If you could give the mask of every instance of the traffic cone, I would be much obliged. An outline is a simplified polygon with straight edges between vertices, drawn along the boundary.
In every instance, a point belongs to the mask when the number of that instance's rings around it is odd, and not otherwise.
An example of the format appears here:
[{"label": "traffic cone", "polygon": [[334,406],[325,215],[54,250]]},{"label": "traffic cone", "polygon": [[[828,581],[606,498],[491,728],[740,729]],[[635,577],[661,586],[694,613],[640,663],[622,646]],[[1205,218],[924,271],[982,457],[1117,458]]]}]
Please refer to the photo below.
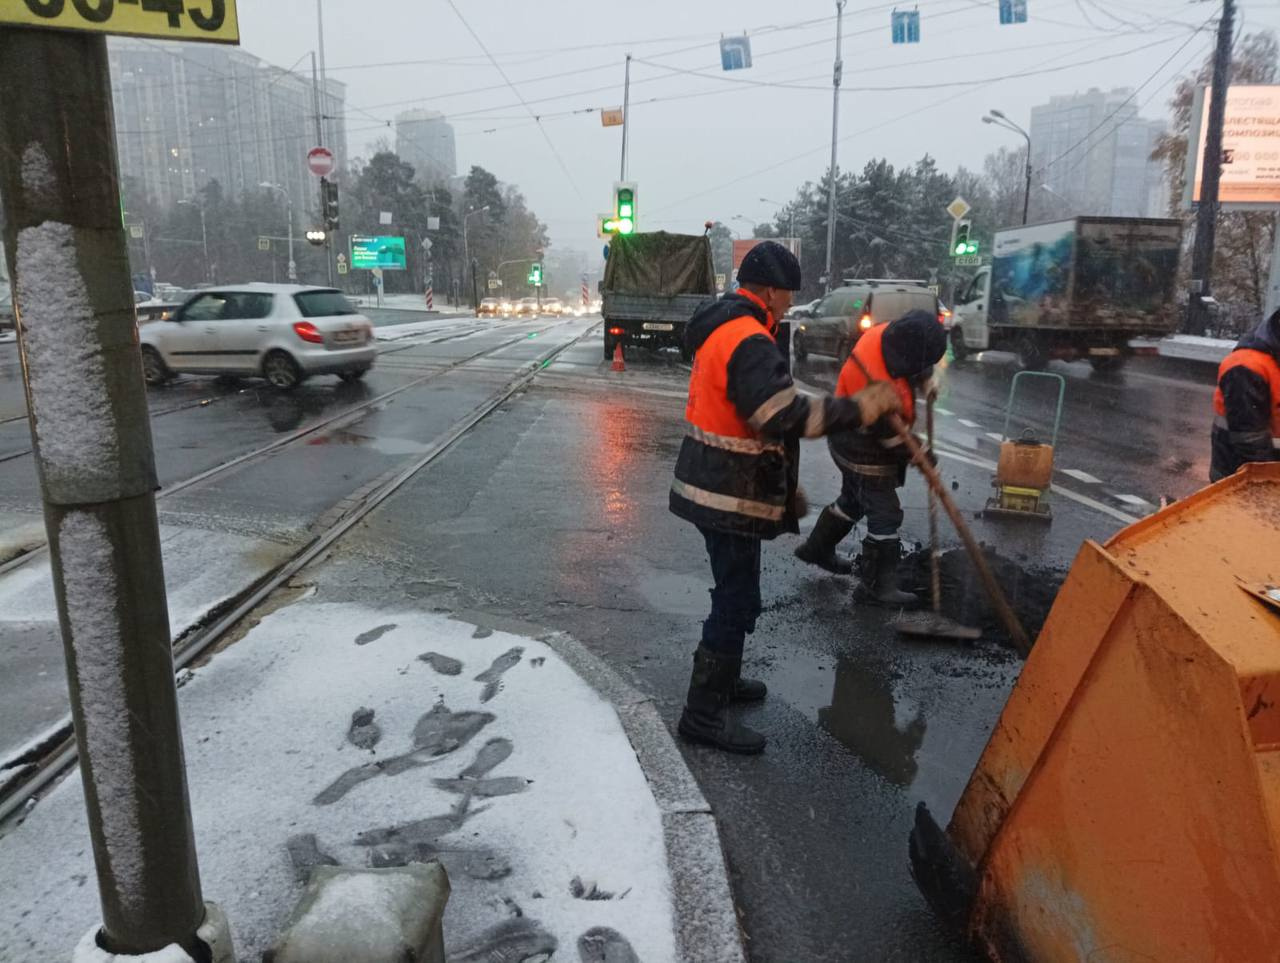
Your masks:
[{"label": "traffic cone", "polygon": [[622,372],[626,370],[623,354],[622,344],[620,342],[615,345],[615,350],[611,366],[611,370],[615,372]]}]

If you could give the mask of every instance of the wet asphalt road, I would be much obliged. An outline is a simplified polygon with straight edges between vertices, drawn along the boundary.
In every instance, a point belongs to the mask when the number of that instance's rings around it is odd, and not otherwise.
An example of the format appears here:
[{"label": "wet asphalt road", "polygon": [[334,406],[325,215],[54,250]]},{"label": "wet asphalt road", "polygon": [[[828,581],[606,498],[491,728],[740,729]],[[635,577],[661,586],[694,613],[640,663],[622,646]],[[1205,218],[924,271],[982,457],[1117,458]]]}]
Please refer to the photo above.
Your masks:
[{"label": "wet asphalt road", "polygon": [[[906,841],[915,802],[922,799],[943,819],[951,812],[1021,665],[1008,648],[988,640],[971,649],[899,641],[879,613],[850,605],[848,582],[804,567],[790,555],[798,540],[788,535],[765,547],[765,614],[747,649],[748,668],[769,683],[772,698],[748,716],[772,740],[765,756],[746,760],[690,747],[685,754],[721,822],[750,956],[756,961],[969,959],[934,923],[907,872]],[[651,696],[674,726],[711,584],[699,535],[666,511],[666,493],[680,440],[687,369],[673,356],[635,352],[620,375],[603,362],[597,329],[344,538],[331,557],[344,577],[327,579],[329,595],[391,605],[410,600],[436,609],[518,619],[574,634]],[[1085,365],[1052,365],[1068,381],[1057,481],[1099,506],[1056,495],[1051,527],[974,519],[975,530],[1022,574],[1005,588],[1028,605],[1052,592],[1084,538],[1105,538],[1163,495],[1180,497],[1200,486],[1206,467],[1211,380],[1137,362],[1118,376],[1097,377]],[[514,366],[583,330],[570,324],[397,396],[368,416],[160,504],[170,523],[228,527],[293,544],[344,496],[413,454],[510,376]],[[327,416],[354,401],[326,378],[290,395],[190,378],[151,396],[160,474],[170,482]],[[1001,432],[1012,361],[992,356],[945,371],[939,421],[943,471],[970,518],[987,498],[995,449],[986,432]],[[391,344],[360,394],[376,395],[538,324],[435,343]],[[16,516],[38,509],[29,457],[0,462],[0,511]],[[835,498],[839,480],[822,443],[804,443],[801,477],[815,508]],[[924,490],[914,477],[904,492],[907,539],[922,542],[927,534]],[[1046,384],[1030,385],[1024,421],[1043,431],[1053,420]],[[797,377],[818,388],[834,383],[835,362],[817,358],[796,367]],[[0,346],[0,422],[11,410],[12,346]],[[22,439],[0,424],[0,455]]]}]

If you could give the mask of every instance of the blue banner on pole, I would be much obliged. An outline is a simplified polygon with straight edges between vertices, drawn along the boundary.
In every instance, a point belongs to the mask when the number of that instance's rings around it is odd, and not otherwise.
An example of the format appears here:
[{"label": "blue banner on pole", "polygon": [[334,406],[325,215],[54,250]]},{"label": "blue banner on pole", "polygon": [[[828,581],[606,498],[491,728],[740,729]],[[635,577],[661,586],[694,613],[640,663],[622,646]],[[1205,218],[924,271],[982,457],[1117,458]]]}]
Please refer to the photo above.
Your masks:
[{"label": "blue banner on pole", "polygon": [[892,43],[899,44],[920,43],[920,16],[918,10],[906,11],[894,10],[891,15],[891,25]]},{"label": "blue banner on pole", "polygon": [[999,0],[999,21],[1001,25],[1019,24],[1028,22],[1027,0]]}]

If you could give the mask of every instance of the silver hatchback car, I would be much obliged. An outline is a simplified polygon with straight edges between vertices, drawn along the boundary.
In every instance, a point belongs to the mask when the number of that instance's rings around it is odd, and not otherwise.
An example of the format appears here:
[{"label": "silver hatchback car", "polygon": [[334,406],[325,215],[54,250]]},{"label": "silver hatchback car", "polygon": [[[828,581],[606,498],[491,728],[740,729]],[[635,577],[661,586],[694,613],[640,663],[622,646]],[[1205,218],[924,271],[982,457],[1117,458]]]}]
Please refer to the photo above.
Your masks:
[{"label": "silver hatchback car", "polygon": [[377,354],[372,322],[352,305],[340,291],[329,288],[257,283],[200,290],[167,319],[139,326],[145,380],[150,385],[161,385],[179,373],[260,376],[279,389],[292,389],[313,374],[335,374],[347,381],[359,380],[373,366]]}]

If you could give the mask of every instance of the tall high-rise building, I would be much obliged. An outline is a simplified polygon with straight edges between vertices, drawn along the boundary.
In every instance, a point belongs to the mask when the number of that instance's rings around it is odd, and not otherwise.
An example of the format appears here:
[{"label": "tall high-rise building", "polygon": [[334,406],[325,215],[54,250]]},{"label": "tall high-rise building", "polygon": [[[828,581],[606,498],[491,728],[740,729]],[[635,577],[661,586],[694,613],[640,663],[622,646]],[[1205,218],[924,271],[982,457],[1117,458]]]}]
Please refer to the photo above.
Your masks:
[{"label": "tall high-rise building", "polygon": [[[151,202],[167,207],[191,197],[215,179],[228,196],[256,190],[263,182],[282,186],[290,195],[300,226],[304,215],[314,219],[319,211],[319,182],[307,171],[306,154],[316,142],[315,97],[310,75],[279,69],[238,48],[209,45],[156,44],[114,37],[108,44],[116,133],[122,176],[136,178]],[[326,145],[334,151],[340,166],[346,162],[345,84],[329,80],[322,101]]]},{"label": "tall high-rise building", "polygon": [[396,151],[400,158],[414,167],[417,178],[426,185],[447,184],[457,174],[457,161],[454,129],[440,113],[419,109],[402,112],[396,116]]},{"label": "tall high-rise building", "polygon": [[1092,89],[1086,93],[1052,97],[1048,103],[1031,109],[1032,166],[1034,173],[1033,208],[1055,212],[1068,207],[1069,213],[1121,216],[1165,216],[1164,166],[1150,156],[1165,128],[1164,122],[1140,118],[1130,89],[1104,91]]}]

